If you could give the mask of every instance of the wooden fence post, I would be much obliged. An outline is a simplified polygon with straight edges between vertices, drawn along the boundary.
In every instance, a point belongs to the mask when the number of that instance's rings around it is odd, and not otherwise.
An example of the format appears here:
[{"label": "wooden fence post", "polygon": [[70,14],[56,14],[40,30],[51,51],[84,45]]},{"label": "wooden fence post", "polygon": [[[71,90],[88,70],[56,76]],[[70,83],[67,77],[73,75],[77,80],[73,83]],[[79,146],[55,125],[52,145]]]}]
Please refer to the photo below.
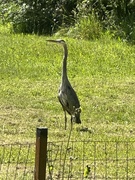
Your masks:
[{"label": "wooden fence post", "polygon": [[37,128],[36,131],[36,148],[35,161],[35,165],[34,180],[45,180],[46,178],[46,168],[47,152],[47,143],[48,129],[43,127],[44,128],[40,127],[42,128]]}]

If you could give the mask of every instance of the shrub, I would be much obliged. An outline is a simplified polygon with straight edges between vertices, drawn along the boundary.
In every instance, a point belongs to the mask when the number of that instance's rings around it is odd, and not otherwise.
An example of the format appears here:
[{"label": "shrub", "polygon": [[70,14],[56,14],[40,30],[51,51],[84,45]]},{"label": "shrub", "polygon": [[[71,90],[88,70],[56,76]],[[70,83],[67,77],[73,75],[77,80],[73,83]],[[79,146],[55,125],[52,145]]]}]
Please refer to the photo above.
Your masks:
[{"label": "shrub", "polygon": [[77,9],[78,13],[77,16],[80,17],[85,16],[89,17],[89,15],[94,13],[95,16],[100,22],[105,31],[113,31],[113,35],[115,31],[115,34],[116,36],[121,38],[123,39],[135,41],[135,27],[134,29],[135,21],[134,19],[135,15],[135,1],[126,0],[128,1],[123,0],[119,0],[113,1],[114,0],[109,1],[103,0],[81,0],[77,5]]},{"label": "shrub", "polygon": [[78,38],[90,40],[95,39],[101,38],[100,37],[102,33],[102,27],[99,21],[95,18],[94,14],[90,14],[89,16],[84,16],[79,18],[74,27],[70,28],[70,29],[67,34],[73,37]]},{"label": "shrub", "polygon": [[135,15],[135,1],[131,0],[115,0],[117,1],[109,0],[111,1],[103,0],[43,0],[38,1],[34,0],[32,1],[28,0],[5,0],[0,2],[0,10],[1,14],[0,15],[3,23],[12,22],[14,32],[21,33],[49,34],[53,34],[62,28],[66,28],[66,33],[68,30],[68,34],[74,35],[76,30],[79,35],[87,39],[99,38],[102,30],[107,31],[113,31],[112,33],[121,38],[132,41],[135,41],[135,27],[134,29],[135,21],[134,19]]},{"label": "shrub", "polygon": [[72,24],[74,20],[72,11],[75,6],[76,8],[76,4],[77,0],[64,0],[66,1],[60,0],[44,0],[40,1],[34,0],[35,1],[25,0],[16,1],[10,0],[1,4],[1,9],[3,9],[3,11],[1,15],[4,23],[8,21],[13,23],[13,27],[15,32],[42,34],[53,34],[60,26],[64,24],[68,26]]}]

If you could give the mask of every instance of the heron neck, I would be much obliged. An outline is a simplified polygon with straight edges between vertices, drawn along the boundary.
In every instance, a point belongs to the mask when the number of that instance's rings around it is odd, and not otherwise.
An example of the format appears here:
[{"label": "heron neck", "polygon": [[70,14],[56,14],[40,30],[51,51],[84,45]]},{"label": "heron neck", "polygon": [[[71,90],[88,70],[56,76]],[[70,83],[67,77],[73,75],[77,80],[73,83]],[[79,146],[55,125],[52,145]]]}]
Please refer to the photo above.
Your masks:
[{"label": "heron neck", "polygon": [[62,74],[62,80],[63,82],[66,78],[67,80],[67,61],[68,51],[67,46],[65,43],[63,47],[64,48],[64,52],[63,61]]}]

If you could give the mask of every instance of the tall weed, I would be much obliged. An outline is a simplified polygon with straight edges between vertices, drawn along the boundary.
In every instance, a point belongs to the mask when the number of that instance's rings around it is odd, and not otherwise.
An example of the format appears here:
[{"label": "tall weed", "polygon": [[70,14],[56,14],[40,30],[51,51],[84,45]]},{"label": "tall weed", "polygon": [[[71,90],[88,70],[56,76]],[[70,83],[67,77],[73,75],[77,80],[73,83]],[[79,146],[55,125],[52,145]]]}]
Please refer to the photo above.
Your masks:
[{"label": "tall weed", "polygon": [[75,26],[75,27],[77,31],[79,36],[83,39],[96,39],[100,37],[102,33],[102,27],[100,23],[98,22],[94,16],[95,15],[88,15],[90,16],[86,17],[85,16],[79,19],[78,23]]},{"label": "tall weed", "polygon": [[63,35],[63,31],[64,32],[66,36],[75,38],[91,40],[95,39],[99,39],[101,37],[103,30],[101,25],[99,21],[95,18],[94,14],[92,14],[92,15],[80,17],[77,21],[75,25],[67,30],[67,29],[59,31],[60,32],[55,35]]}]

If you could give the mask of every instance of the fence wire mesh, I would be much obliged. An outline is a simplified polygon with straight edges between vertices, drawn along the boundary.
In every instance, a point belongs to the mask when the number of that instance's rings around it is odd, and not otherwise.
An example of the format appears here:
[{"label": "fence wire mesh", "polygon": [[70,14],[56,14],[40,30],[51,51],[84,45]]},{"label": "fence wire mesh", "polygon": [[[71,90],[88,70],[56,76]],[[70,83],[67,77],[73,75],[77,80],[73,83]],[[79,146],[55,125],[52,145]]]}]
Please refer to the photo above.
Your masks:
[{"label": "fence wire mesh", "polygon": [[[48,143],[48,165],[47,172],[48,174],[47,179],[84,179],[94,179],[98,180],[103,179],[113,179],[118,180],[123,179],[121,180],[135,179],[135,141],[126,142],[122,141],[117,142],[113,141],[86,141],[80,142],[70,141],[67,148],[67,142],[58,142],[54,143],[52,142]],[[64,155],[66,151],[66,156]]]},{"label": "fence wire mesh", "polygon": [[6,145],[0,145],[0,179],[5,180],[27,180],[33,180],[34,178],[34,170],[35,152],[35,145],[33,144],[8,144]]},{"label": "fence wire mesh", "polygon": [[[69,142],[48,142],[47,162],[46,175],[46,180],[70,180],[77,179],[81,180],[85,179],[98,180],[103,179],[128,180],[135,179],[135,141],[83,141],[71,141]],[[12,145],[0,145],[0,179],[5,180],[33,180],[34,178],[35,151],[35,144],[16,144]]]}]

